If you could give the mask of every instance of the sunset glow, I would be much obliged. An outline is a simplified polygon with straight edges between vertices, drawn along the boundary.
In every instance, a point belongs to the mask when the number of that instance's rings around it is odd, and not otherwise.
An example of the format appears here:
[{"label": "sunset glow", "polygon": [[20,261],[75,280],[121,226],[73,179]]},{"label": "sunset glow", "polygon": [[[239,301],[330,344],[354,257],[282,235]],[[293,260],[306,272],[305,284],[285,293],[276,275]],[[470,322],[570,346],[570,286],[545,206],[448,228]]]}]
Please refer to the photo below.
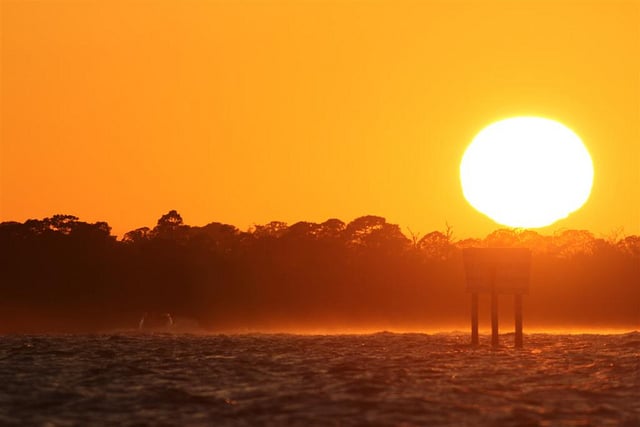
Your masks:
[{"label": "sunset glow", "polygon": [[588,229],[600,235],[622,227],[628,235],[640,233],[640,187],[638,145],[640,49],[637,2],[513,1],[375,1],[371,2],[279,1],[40,1],[2,0],[1,23],[0,220],[24,220],[65,213],[90,221],[107,221],[117,236],[151,223],[168,210],[177,209],[189,224],[204,225],[214,220],[235,225],[242,229],[275,220],[289,223],[340,218],[346,221],[374,213],[422,235],[450,223],[458,238],[482,236],[494,230],[496,223],[470,207],[460,190],[459,165],[466,146],[483,127],[507,117],[536,116],[555,118],[578,133],[588,146],[597,171],[590,200],[578,211],[541,232],[551,233],[559,228]]},{"label": "sunset glow", "polygon": [[638,426],[640,326],[640,0],[0,0],[0,384],[0,425],[261,425],[517,426]]},{"label": "sunset glow", "polygon": [[593,181],[593,167],[590,155],[580,139],[572,130],[557,122],[547,119],[532,117],[520,117],[499,121],[483,129],[475,138],[465,152],[460,167],[460,175],[464,195],[471,205],[500,224],[515,227],[531,228],[547,226],[579,209],[588,199]]}]

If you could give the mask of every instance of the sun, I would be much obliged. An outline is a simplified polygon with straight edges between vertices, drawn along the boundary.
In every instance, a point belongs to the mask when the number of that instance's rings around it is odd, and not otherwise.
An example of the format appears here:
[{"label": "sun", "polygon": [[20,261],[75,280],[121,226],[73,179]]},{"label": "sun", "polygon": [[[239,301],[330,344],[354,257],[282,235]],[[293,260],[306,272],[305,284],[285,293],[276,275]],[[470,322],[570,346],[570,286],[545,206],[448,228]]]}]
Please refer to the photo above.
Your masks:
[{"label": "sun", "polygon": [[547,226],[577,210],[588,200],[591,191],[594,173],[591,157],[579,136],[561,123],[548,119],[536,117],[516,117],[495,122],[479,132],[465,151],[460,166],[460,176],[464,197],[476,209],[500,224],[512,227],[534,228]]}]

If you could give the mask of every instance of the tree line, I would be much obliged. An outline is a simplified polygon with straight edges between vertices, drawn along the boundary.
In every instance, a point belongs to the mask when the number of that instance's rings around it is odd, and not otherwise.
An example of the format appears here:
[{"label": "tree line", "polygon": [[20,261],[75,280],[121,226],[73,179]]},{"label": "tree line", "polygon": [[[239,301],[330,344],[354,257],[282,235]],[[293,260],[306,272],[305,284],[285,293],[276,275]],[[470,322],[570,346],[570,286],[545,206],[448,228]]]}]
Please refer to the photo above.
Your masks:
[{"label": "tree line", "polygon": [[[640,236],[600,238],[585,230],[563,230],[547,237],[531,230],[499,229],[480,239],[455,240],[451,229],[407,236],[395,225],[378,216],[363,216],[348,223],[333,218],[321,223],[299,222],[291,225],[275,221],[243,231],[232,225],[215,222],[200,227],[186,225],[175,209],[160,217],[155,226],[136,229],[117,239],[106,222],[86,223],[71,215],[55,215],[49,218],[0,223],[0,332],[59,331],[88,331],[135,327],[143,312],[170,312],[177,318],[196,319],[203,328],[215,331],[235,330],[374,329],[427,329],[463,327],[467,324],[469,302],[466,294],[462,250],[469,247],[526,247],[532,249],[531,291],[525,299],[525,324],[543,327],[616,327],[637,329],[640,324]],[[509,299],[501,298],[501,307],[507,319],[511,310]]]}]

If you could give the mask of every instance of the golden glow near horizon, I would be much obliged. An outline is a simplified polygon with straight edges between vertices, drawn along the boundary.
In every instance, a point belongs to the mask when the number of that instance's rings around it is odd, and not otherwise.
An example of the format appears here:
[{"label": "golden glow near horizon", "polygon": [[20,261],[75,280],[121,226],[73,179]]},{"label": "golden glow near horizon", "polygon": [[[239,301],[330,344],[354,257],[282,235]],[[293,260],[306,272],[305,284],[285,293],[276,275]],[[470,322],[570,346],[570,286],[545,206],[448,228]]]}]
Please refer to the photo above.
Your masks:
[{"label": "golden glow near horizon", "polygon": [[597,172],[590,199],[582,208],[540,233],[552,233],[560,228],[587,229],[599,235],[623,228],[626,234],[640,234],[640,79],[640,38],[638,1],[519,0],[403,1],[233,1],[125,0],[53,1],[0,0],[0,221],[21,221],[61,213],[75,215],[86,221],[108,221],[117,235],[142,226],[153,226],[161,215],[175,208],[190,226],[219,221],[245,228],[275,220],[289,223],[339,218],[347,222],[368,213],[423,234],[451,224],[457,238],[480,237],[496,229],[495,223],[469,206],[460,190],[459,165],[466,146],[481,128],[504,117],[535,116],[558,118],[587,142]]},{"label": "golden glow near horizon", "polygon": [[475,208],[500,224],[512,227],[535,228],[547,226],[577,210],[588,200],[591,191],[594,173],[591,157],[578,135],[564,125],[549,119],[534,117],[515,117],[496,122],[485,128],[476,136],[466,150],[460,165],[460,178],[465,198]]}]

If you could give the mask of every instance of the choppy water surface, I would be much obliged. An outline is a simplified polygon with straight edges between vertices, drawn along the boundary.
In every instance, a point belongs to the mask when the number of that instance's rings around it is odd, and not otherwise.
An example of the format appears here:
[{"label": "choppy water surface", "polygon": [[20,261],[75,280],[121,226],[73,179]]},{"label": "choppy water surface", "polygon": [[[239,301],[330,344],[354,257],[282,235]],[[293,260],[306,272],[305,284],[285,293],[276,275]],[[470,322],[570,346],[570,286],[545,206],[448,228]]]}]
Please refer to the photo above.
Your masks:
[{"label": "choppy water surface", "polygon": [[76,335],[62,336],[0,336],[0,424],[5,425],[159,425],[276,425],[505,426],[606,425],[640,426],[640,332],[619,335],[527,335],[524,350],[513,350],[507,337],[502,337],[508,347],[492,350],[486,344],[478,348],[469,347],[467,335],[380,334],[339,336],[255,335],[210,336],[155,334]]}]

